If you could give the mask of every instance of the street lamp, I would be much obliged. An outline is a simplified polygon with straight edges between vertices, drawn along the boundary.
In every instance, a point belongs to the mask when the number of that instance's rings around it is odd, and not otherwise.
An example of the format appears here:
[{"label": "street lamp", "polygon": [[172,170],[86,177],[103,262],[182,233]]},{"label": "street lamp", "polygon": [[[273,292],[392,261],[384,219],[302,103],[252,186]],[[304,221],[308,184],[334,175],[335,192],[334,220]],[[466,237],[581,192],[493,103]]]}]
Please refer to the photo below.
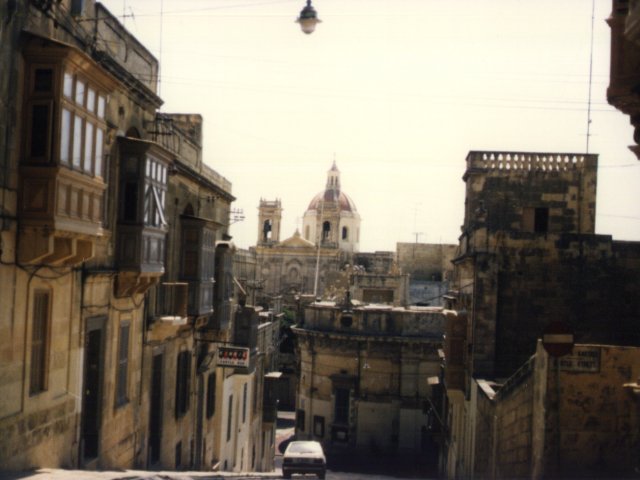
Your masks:
[{"label": "street lamp", "polygon": [[299,16],[295,21],[300,24],[301,30],[306,34],[311,34],[315,30],[316,24],[321,22],[321,20],[317,18],[317,13],[311,4],[311,0],[307,0],[307,4],[301,11]]}]

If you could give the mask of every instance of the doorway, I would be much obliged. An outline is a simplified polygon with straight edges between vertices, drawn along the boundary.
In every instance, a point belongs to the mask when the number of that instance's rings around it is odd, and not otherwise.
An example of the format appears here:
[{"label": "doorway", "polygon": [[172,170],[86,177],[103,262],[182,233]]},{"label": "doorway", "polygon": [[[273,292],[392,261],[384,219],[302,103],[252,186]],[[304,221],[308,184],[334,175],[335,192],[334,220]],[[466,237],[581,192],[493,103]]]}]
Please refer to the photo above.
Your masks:
[{"label": "doorway", "polygon": [[100,445],[101,415],[101,402],[103,378],[103,365],[104,333],[105,317],[87,319],[85,340],[84,375],[82,401],[82,415],[81,428],[82,434],[81,443],[81,464],[85,465],[98,457]]},{"label": "doorway", "polygon": [[152,467],[160,462],[161,452],[162,426],[162,415],[163,371],[163,352],[153,353],[152,367],[150,401],[149,437],[148,448],[148,466]]}]

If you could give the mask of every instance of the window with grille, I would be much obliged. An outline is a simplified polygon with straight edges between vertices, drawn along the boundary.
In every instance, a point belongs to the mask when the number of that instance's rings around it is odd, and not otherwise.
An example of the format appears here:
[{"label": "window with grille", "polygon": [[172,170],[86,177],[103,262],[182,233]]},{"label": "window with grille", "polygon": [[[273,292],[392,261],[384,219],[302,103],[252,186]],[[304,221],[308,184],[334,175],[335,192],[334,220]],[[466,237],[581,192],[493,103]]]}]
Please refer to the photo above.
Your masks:
[{"label": "window with grille", "polygon": [[50,292],[46,291],[35,291],[34,296],[32,318],[31,353],[30,376],[30,385],[29,390],[31,395],[35,395],[47,389],[47,377],[50,325]]}]

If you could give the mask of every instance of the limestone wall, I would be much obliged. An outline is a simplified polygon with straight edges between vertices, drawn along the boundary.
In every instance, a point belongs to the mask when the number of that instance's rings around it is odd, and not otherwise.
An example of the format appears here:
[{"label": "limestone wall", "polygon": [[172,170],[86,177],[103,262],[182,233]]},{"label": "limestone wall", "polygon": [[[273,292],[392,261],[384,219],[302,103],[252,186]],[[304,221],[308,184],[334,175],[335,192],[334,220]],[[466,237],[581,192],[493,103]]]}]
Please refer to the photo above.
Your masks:
[{"label": "limestone wall", "polygon": [[533,362],[528,362],[517,374],[518,378],[513,378],[507,386],[508,390],[501,390],[498,394],[495,414],[497,418],[494,432],[495,438],[496,478],[520,478],[528,476],[531,464],[533,405]]},{"label": "limestone wall", "polygon": [[640,375],[640,348],[583,344],[575,345],[572,353],[559,359],[550,358],[538,342],[537,353],[501,386],[480,380],[473,383],[477,393],[466,405],[476,419],[474,437],[458,438],[459,453],[466,442],[476,442],[472,453],[457,459],[457,465],[473,464],[474,475],[483,478],[614,478],[631,476],[638,466],[640,442],[640,391],[637,386]]},{"label": "limestone wall", "polygon": [[452,260],[455,256],[457,245],[443,244],[409,243],[396,243],[396,249],[397,263],[402,272],[406,274],[410,274],[412,280],[433,280],[438,281],[449,278],[453,269]]},{"label": "limestone wall", "polygon": [[[640,348],[593,345],[580,345],[575,347],[572,355],[560,359],[558,367],[552,366],[549,371],[548,398],[553,398],[555,392],[561,397],[555,416],[547,419],[547,436],[559,435],[559,451],[557,456],[548,450],[548,470],[557,472],[561,475],[585,475],[597,472],[609,476],[627,476],[640,464],[640,395],[634,394],[631,388],[624,388],[625,384],[637,382],[640,376]],[[559,369],[559,380],[555,382],[557,373],[555,367]],[[557,457],[558,462],[555,470],[552,465]]]}]

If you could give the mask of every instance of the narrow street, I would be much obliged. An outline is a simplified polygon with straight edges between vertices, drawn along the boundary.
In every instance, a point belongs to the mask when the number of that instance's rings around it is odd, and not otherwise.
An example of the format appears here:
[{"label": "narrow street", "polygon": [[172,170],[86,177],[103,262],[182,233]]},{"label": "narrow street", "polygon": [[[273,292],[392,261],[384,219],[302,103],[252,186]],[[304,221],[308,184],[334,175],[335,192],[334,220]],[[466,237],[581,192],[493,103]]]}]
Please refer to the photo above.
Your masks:
[{"label": "narrow street", "polygon": [[[282,478],[282,456],[288,442],[294,434],[295,426],[295,411],[279,411],[276,432],[275,471],[271,472],[248,472],[244,473],[226,472],[174,472],[168,471],[156,472],[135,470],[113,471],[94,471],[51,469],[40,469],[35,471],[21,472],[0,472],[0,480],[202,480],[235,479],[245,480],[254,479],[277,479]],[[395,469],[394,475],[390,475],[389,470],[394,470],[392,466],[386,465],[378,474],[372,463],[378,459],[373,459],[365,465],[361,462],[350,462],[345,459],[336,459],[328,458],[329,469],[327,470],[326,479],[331,480],[389,480],[401,478],[426,478],[422,476],[411,476],[402,474],[406,466],[398,465]],[[293,479],[316,478],[312,476],[294,475]],[[359,473],[360,468],[365,472]]]}]

